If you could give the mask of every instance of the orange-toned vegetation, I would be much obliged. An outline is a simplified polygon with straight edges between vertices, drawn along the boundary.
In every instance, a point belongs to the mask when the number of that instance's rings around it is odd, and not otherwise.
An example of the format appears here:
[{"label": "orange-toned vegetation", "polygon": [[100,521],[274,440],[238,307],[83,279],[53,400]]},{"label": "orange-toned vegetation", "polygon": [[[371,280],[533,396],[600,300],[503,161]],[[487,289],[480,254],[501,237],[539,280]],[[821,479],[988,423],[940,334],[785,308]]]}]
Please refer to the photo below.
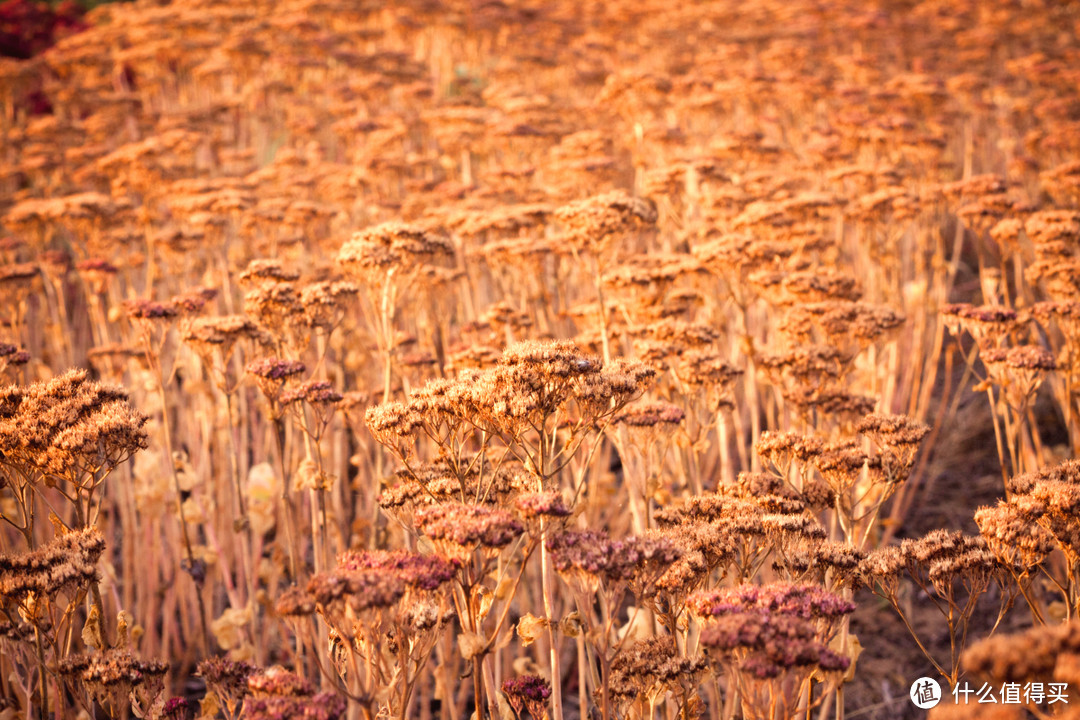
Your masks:
[{"label": "orange-toned vegetation", "polygon": [[[142,0],[90,11],[88,28],[29,60],[0,60],[0,378],[0,671],[0,717],[289,718],[746,718],[905,717],[909,681],[936,675],[946,690],[968,680],[1071,682],[1071,705],[1032,702],[1030,713],[1062,716],[1080,701],[1076,615],[1080,606],[1080,215],[1080,6],[1062,1],[693,2],[423,2]],[[926,527],[929,487],[976,486],[989,507],[958,491],[950,527]],[[981,421],[989,441],[969,452],[967,473],[941,471],[960,426]],[[860,661],[860,651],[901,658],[892,671]]]}]

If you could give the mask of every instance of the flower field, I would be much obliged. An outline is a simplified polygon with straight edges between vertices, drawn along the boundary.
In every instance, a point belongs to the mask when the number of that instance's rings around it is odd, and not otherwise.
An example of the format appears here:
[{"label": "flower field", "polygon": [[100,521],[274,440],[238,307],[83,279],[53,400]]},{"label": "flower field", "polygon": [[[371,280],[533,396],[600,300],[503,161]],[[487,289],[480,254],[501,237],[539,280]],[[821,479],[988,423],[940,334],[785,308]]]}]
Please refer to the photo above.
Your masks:
[{"label": "flower field", "polygon": [[1080,157],[1080,4],[1063,0],[712,0],[690,3],[511,0],[232,0],[138,1],[83,10],[16,0],[0,6],[0,623],[0,720],[63,718],[390,720],[811,720],[923,718],[1017,718],[1080,718]]}]

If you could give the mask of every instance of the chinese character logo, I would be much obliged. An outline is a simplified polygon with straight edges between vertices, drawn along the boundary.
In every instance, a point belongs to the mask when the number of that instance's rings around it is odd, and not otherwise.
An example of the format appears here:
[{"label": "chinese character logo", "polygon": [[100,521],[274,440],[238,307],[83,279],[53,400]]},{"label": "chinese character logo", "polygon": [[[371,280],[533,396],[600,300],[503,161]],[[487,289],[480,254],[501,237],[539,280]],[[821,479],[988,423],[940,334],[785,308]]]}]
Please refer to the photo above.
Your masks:
[{"label": "chinese character logo", "polygon": [[940,701],[942,696],[940,687],[937,681],[928,677],[921,677],[912,684],[910,690],[910,697],[914,705],[921,709],[929,709],[935,707]]}]

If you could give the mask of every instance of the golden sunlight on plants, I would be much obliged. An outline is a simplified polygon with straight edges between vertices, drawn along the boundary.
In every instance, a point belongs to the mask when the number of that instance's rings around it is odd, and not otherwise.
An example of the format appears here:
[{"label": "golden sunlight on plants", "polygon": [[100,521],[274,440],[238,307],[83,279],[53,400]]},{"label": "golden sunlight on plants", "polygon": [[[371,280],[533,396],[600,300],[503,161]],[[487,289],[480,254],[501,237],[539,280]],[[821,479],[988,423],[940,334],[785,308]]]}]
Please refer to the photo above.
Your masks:
[{"label": "golden sunlight on plants", "polygon": [[22,48],[0,67],[0,720],[60,718],[391,720],[879,720],[952,717],[1067,718],[1080,715],[1080,4],[1055,0],[710,1],[696,3],[266,0],[146,0],[95,7],[58,34],[30,22],[50,14],[22,0],[0,12],[0,45]]}]

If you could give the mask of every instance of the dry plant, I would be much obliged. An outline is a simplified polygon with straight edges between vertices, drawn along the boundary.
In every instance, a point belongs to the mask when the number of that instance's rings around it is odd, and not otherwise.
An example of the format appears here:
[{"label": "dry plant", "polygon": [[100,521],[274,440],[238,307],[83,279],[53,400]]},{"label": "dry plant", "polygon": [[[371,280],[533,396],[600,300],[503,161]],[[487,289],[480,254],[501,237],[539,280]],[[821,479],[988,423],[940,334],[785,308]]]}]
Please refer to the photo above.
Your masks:
[{"label": "dry plant", "polygon": [[[586,720],[893,717],[896,677],[857,660],[861,643],[880,660],[909,639],[871,632],[895,609],[928,659],[953,688],[977,675],[1072,682],[1069,637],[1080,603],[1075,460],[1080,447],[1080,134],[1075,5],[1038,0],[985,7],[957,0],[856,5],[802,0],[698,3],[371,3],[246,0],[164,4],[143,0],[95,7],[72,32],[30,58],[0,60],[0,663],[0,716],[22,717],[523,719]],[[990,665],[1010,648],[1044,647],[1054,666],[1020,671]],[[1018,640],[996,636],[1030,622],[1040,626]],[[973,515],[979,536],[953,530]],[[1004,486],[975,477],[985,464]]]}]

